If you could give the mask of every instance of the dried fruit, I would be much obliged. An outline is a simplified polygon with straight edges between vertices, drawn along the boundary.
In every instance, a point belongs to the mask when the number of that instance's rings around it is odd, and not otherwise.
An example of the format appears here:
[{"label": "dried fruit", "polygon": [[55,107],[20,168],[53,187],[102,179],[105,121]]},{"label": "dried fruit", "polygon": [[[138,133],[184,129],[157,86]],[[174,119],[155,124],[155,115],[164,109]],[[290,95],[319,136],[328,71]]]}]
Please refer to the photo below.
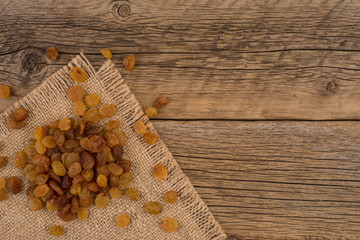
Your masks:
[{"label": "dried fruit", "polygon": [[124,173],[125,172],[130,172],[131,168],[131,163],[130,161],[125,159],[120,159],[122,160],[117,160],[116,163],[122,167]]},{"label": "dried fruit", "polygon": [[129,187],[124,190],[124,195],[131,200],[136,201],[140,201],[140,193],[137,189],[131,188]]},{"label": "dried fruit", "polygon": [[79,200],[77,196],[73,196],[71,199],[71,203],[70,212],[75,213],[77,212],[80,206],[79,204]]},{"label": "dried fruit", "polygon": [[0,177],[0,189],[5,188],[6,184],[6,179],[2,177]]},{"label": "dried fruit", "polygon": [[109,200],[108,196],[104,193],[100,193],[96,196],[95,200],[95,204],[97,208],[104,208],[109,204]]},{"label": "dried fruit", "polygon": [[43,137],[43,138],[41,142],[43,146],[44,145],[47,148],[53,148],[57,146],[57,143],[54,137],[52,136],[47,136]]},{"label": "dried fruit", "polygon": [[103,135],[103,137],[105,140],[106,145],[111,148],[116,147],[114,146],[119,145],[119,141],[118,137],[114,134],[113,134],[110,132],[105,132]]},{"label": "dried fruit", "polygon": [[36,141],[35,146],[35,148],[38,154],[45,154],[47,149],[42,143],[42,141],[38,141],[40,140]]},{"label": "dried fruit", "polygon": [[156,98],[153,104],[153,107],[157,109],[158,109],[168,104],[168,99],[165,97],[158,97],[160,98]]},{"label": "dried fruit", "polygon": [[67,118],[59,120],[58,127],[60,130],[65,131],[70,129],[71,127],[71,120],[69,119],[65,119]]},{"label": "dried fruit", "polygon": [[86,208],[82,207],[80,207],[77,212],[77,215],[78,219],[83,221],[87,219],[88,217],[88,212]]},{"label": "dried fruit", "polygon": [[21,182],[19,178],[15,176],[14,176],[7,178],[7,186],[9,189],[13,194],[17,194],[21,192],[22,186]]},{"label": "dried fruit", "polygon": [[46,209],[51,212],[52,212],[56,211],[59,207],[60,206],[56,203],[55,199],[50,199],[46,201]]},{"label": "dried fruit", "polygon": [[13,121],[15,120],[11,118],[6,121],[6,122],[9,127],[13,129],[20,129],[26,126],[26,124],[25,120],[20,122]]},{"label": "dried fruit", "polygon": [[155,215],[159,214],[162,210],[162,205],[159,203],[154,201],[150,201],[150,202],[145,203],[144,207],[144,211],[149,214],[151,215]]},{"label": "dried fruit", "polygon": [[120,176],[119,181],[119,187],[120,187],[124,188],[129,185],[133,178],[133,174],[130,172],[125,172]]},{"label": "dried fruit", "polygon": [[153,145],[157,142],[158,136],[154,134],[150,133],[145,133],[143,136],[143,138],[144,142],[151,146],[152,145]]},{"label": "dried fruit", "polygon": [[113,121],[109,121],[107,124],[106,122],[105,129],[110,130],[114,129],[120,126],[120,125],[119,121],[115,120],[111,120]]},{"label": "dried fruit", "polygon": [[77,184],[81,183],[85,181],[85,178],[81,175],[77,175],[73,178],[72,183]]},{"label": "dried fruit", "polygon": [[4,156],[0,156],[0,169],[4,167],[6,165],[7,161],[5,157]]},{"label": "dried fruit", "polygon": [[116,176],[118,176],[122,174],[123,172],[123,168],[122,170],[121,166],[117,165],[118,164],[111,162],[113,163],[109,163],[108,165],[108,169],[110,172],[112,174]]},{"label": "dried fruit", "polygon": [[59,145],[59,147],[64,145],[65,141],[65,137],[64,132],[59,129],[55,129],[54,134],[54,138],[57,145],[58,147]]},{"label": "dried fruit", "polygon": [[92,169],[89,170],[85,169],[81,172],[81,174],[87,182],[89,182],[93,179],[94,175],[94,173]]},{"label": "dried fruit", "polygon": [[10,97],[10,87],[7,85],[0,85],[0,98],[4,98],[5,99]]},{"label": "dried fruit", "polygon": [[32,198],[29,203],[29,208],[34,211],[37,211],[43,209],[43,205],[41,201],[37,198]]},{"label": "dried fruit", "polygon": [[95,135],[91,137],[90,136],[88,143],[89,150],[93,152],[98,153],[102,151],[104,149],[105,145],[105,141],[101,136]]},{"label": "dried fruit", "polygon": [[45,166],[50,166],[50,161],[49,157],[46,156],[41,154],[36,153],[35,155],[34,153],[33,159],[33,163],[35,163],[37,165],[42,166],[47,165]]},{"label": "dried fruit", "polygon": [[110,175],[110,172],[107,165],[100,165],[96,167],[96,170],[98,174],[102,174],[106,176],[106,177]]},{"label": "dried fruit", "polygon": [[87,188],[91,191],[96,193],[97,192],[101,189],[100,188],[97,183],[93,182],[89,182],[91,183],[88,183]]},{"label": "dried fruit", "polygon": [[154,169],[153,170],[153,176],[156,178],[154,179],[160,180],[158,181],[165,180],[167,177],[167,170],[164,166],[160,165],[155,165]]},{"label": "dried fruit", "polygon": [[46,49],[46,55],[50,60],[54,61],[56,60],[58,56],[58,51],[54,48],[56,47],[48,47],[50,48]]},{"label": "dried fruit", "polygon": [[146,125],[140,120],[139,120],[135,122],[134,125],[134,130],[137,134],[142,135],[144,135],[146,132]]},{"label": "dried fruit", "polygon": [[135,66],[135,59],[134,55],[128,55],[128,56],[124,58],[123,63],[124,68],[127,70],[132,70]]},{"label": "dried fruit", "polygon": [[92,107],[93,107],[99,104],[100,100],[100,98],[98,94],[89,94],[91,95],[87,95],[85,98],[85,102],[87,106]]},{"label": "dried fruit", "polygon": [[22,168],[26,165],[27,161],[27,156],[24,151],[21,151],[17,152],[14,156],[13,163],[16,168]]},{"label": "dried fruit", "polygon": [[51,226],[49,230],[50,234],[57,237],[63,235],[64,233],[64,228],[61,226]]},{"label": "dried fruit", "polygon": [[24,168],[23,173],[24,171],[24,175],[32,182],[35,182],[36,180],[36,178],[37,174],[35,170],[36,166],[35,164],[27,164]]},{"label": "dried fruit", "polygon": [[29,114],[28,110],[27,110],[24,108],[17,108],[17,110],[16,108],[12,114],[12,117],[14,121],[19,122],[23,121],[27,118]]},{"label": "dried fruit", "polygon": [[154,107],[146,107],[145,109],[145,113],[148,117],[152,118],[156,116],[157,114],[157,109]]},{"label": "dried fruit", "polygon": [[82,207],[86,207],[84,208],[92,206],[94,202],[94,199],[92,195],[89,195],[85,197],[81,197],[79,198],[80,206]]},{"label": "dried fruit", "polygon": [[50,187],[46,184],[42,184],[44,185],[37,186],[34,191],[34,193],[35,197],[42,197],[46,195],[50,190]]},{"label": "dried fruit", "polygon": [[67,175],[72,178],[81,173],[82,167],[81,169],[81,164],[78,162],[76,162],[72,164],[71,165],[68,170]]},{"label": "dried fruit", "polygon": [[84,116],[86,110],[86,106],[84,102],[82,101],[78,101],[74,103],[73,108],[75,115],[79,117]]},{"label": "dried fruit", "polygon": [[107,186],[107,177],[105,175],[101,174],[99,174],[96,181],[98,185],[102,188],[106,188]]},{"label": "dried fruit", "polygon": [[102,106],[99,108],[99,114],[100,118],[104,118],[113,116],[115,114],[117,109],[115,105],[111,104],[107,104]]},{"label": "dried fruit", "polygon": [[161,223],[161,227],[164,231],[169,232],[175,232],[177,230],[178,226],[178,224],[176,220],[172,218],[166,217],[163,219],[162,219]]},{"label": "dried fruit", "polygon": [[122,228],[126,227],[129,223],[130,221],[130,217],[125,213],[123,213],[117,216],[115,221],[117,226],[121,228]]},{"label": "dried fruit", "polygon": [[[63,196],[64,195],[64,191],[63,190],[54,180],[50,180],[49,183],[50,187],[60,196]],[[65,180],[65,177],[64,178]]]},{"label": "dried fruit", "polygon": [[84,151],[80,154],[81,164],[82,168],[88,170],[92,169],[95,163],[95,161],[93,157],[89,152],[85,151]]},{"label": "dried fruit", "polygon": [[84,91],[82,87],[78,86],[74,86],[70,88],[69,89],[67,92],[67,96],[70,100],[74,102],[79,101],[81,101],[84,96]]},{"label": "dried fruit", "polygon": [[114,129],[110,132],[116,135],[118,137],[119,141],[119,145],[122,147],[124,147],[126,142],[126,137],[124,133],[122,133],[124,132],[118,129]]},{"label": "dried fruit", "polygon": [[46,183],[50,176],[47,174],[40,174],[36,176],[35,183],[38,185],[42,185]]},{"label": "dried fruit", "polygon": [[121,160],[121,159],[123,155],[124,150],[123,149],[121,146],[114,146],[112,150],[112,152],[114,156],[117,160]]},{"label": "dried fruit", "polygon": [[89,122],[96,123],[100,118],[99,114],[99,110],[95,108],[90,108],[92,109],[87,110],[84,115],[83,119],[85,122]]},{"label": "dried fruit", "polygon": [[67,172],[64,165],[59,161],[53,161],[51,164],[52,167],[55,174],[59,176],[65,176]]},{"label": "dried fruit", "polygon": [[106,59],[111,59],[112,58],[112,54],[110,50],[108,49],[101,49],[100,52]]},{"label": "dried fruit", "polygon": [[119,189],[115,187],[111,187],[108,191],[110,196],[115,199],[119,198],[121,197],[121,193],[120,189]]},{"label": "dried fruit", "polygon": [[111,187],[117,187],[119,186],[119,182],[120,176],[117,176],[110,174],[109,178],[109,182]]},{"label": "dried fruit", "polygon": [[177,201],[178,197],[178,193],[174,191],[169,191],[165,194],[164,198],[167,203],[175,203]]},{"label": "dried fruit", "polygon": [[1,188],[0,191],[0,202],[5,200],[7,196],[7,193],[5,188]]},{"label": "dried fruit", "polygon": [[27,156],[31,159],[33,158],[34,154],[38,153],[37,152],[34,145],[27,145],[26,147],[25,145],[24,151]]},{"label": "dried fruit", "polygon": [[35,139],[38,141],[41,141],[43,137],[43,128],[40,126],[36,127],[34,130],[34,134],[33,134]]},{"label": "dried fruit", "polygon": [[87,75],[84,69],[83,69],[79,67],[74,67],[70,70],[69,74],[72,79],[76,82],[77,82],[81,83],[86,81],[87,77]]}]

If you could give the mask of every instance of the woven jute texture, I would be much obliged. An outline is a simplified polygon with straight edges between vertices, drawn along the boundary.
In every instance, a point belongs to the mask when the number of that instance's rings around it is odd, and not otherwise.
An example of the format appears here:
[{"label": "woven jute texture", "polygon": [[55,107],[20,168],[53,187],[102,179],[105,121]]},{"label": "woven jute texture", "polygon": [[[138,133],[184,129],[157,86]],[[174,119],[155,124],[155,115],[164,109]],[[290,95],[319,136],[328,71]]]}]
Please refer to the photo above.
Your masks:
[{"label": "woven jute texture", "polygon": [[[107,60],[97,73],[82,53],[68,64],[49,78],[40,86],[0,115],[0,140],[3,146],[0,153],[8,159],[7,165],[0,170],[0,177],[18,176],[24,185],[21,193],[14,195],[8,191],[8,198],[0,203],[0,240],[17,239],[145,239],[150,240],[173,239],[226,239],[225,234],[174,159],[160,137],[158,141],[154,146],[150,146],[143,142],[142,137],[134,133],[132,126],[138,120],[143,120],[151,133],[157,133],[136,99],[111,61]],[[33,135],[33,131],[36,126],[41,126],[61,118],[74,117],[71,103],[65,95],[70,86],[76,85],[74,81],[70,79],[68,72],[74,66],[80,66],[87,72],[88,78],[86,82],[78,84],[85,90],[86,94],[96,93],[100,95],[102,104],[115,104],[118,108],[116,115],[111,118],[119,121],[127,139],[124,157],[132,162],[132,171],[134,178],[130,186],[138,189],[141,193],[141,201],[137,202],[132,201],[123,196],[118,199],[111,199],[109,205],[104,209],[98,209],[94,206],[89,208],[89,217],[86,221],[74,220],[70,222],[62,222],[55,213],[44,210],[32,212],[28,206],[29,200],[24,192],[30,186],[21,169],[15,168],[12,163],[12,159],[15,153],[23,149],[27,142]],[[25,128],[18,130],[11,130],[5,123],[10,116],[12,111],[18,107],[23,107],[29,110],[30,114]],[[163,217],[172,217],[178,221],[179,227],[175,233],[167,233],[160,228],[160,222]],[[163,210],[160,214],[155,216],[147,214],[143,211],[143,206],[148,201],[159,201],[163,206]],[[152,171],[155,164],[164,165],[168,170],[168,178],[164,181],[158,181],[153,178]],[[116,215],[126,212],[131,218],[131,223],[125,228],[118,228],[115,224]],[[168,205],[164,200],[164,193],[170,190],[178,191],[180,197],[178,202]],[[63,225],[66,233],[60,237],[53,237],[48,233],[51,225]],[[102,126],[111,119],[105,119],[98,122]]]}]

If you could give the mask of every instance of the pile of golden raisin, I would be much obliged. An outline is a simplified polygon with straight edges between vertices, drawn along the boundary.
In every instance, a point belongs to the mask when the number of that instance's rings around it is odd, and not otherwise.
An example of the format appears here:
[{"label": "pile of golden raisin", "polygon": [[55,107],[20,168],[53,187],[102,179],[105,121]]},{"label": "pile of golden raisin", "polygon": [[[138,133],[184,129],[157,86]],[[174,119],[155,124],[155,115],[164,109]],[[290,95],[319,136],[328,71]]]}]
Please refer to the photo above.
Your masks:
[{"label": "pile of golden raisin", "polygon": [[[39,126],[34,129],[34,138],[29,140],[23,151],[16,152],[12,164],[17,168],[23,168],[24,175],[31,181],[26,193],[29,198],[29,208],[34,211],[42,210],[44,206],[47,210],[52,212],[56,211],[59,218],[64,221],[71,221],[76,217],[80,220],[86,220],[88,216],[88,208],[94,204],[98,208],[104,208],[108,205],[111,198],[120,198],[123,192],[124,196],[133,201],[140,201],[142,195],[137,189],[128,187],[134,177],[131,171],[131,161],[123,158],[124,148],[126,138],[123,132],[119,129],[120,123],[116,120],[111,120],[106,123],[105,128],[95,125],[100,119],[113,117],[117,110],[116,106],[112,104],[105,104],[98,107],[101,98],[96,94],[85,95],[84,90],[79,86],[72,86],[67,93],[68,99],[73,102],[73,110],[78,119],[68,118],[59,119],[44,126]],[[14,194],[21,192],[22,184],[18,177],[11,177],[7,179],[0,177],[0,201],[5,200],[7,195],[5,185]],[[147,132],[144,122],[138,121],[134,124],[134,131],[142,135],[145,142],[150,145],[154,145],[157,140],[157,135]],[[163,207],[159,202],[151,201],[144,204],[144,211],[151,215],[157,215],[162,211]],[[68,74],[76,82],[86,82],[86,73],[81,67],[73,67]],[[165,217],[159,225],[167,232],[174,232],[179,226],[175,219]],[[153,170],[153,177],[161,182],[167,178],[167,170],[164,166],[156,165]],[[115,222],[118,227],[126,227],[130,222],[130,217],[125,212],[116,217]],[[179,195],[174,191],[169,191],[164,196],[166,203],[173,203],[177,201]],[[24,121],[29,113],[18,109],[13,112],[12,119]],[[65,231],[62,226],[52,226],[49,231],[53,236],[61,236]],[[0,168],[6,164],[6,159],[0,156]],[[164,103],[153,104],[158,107]]]}]

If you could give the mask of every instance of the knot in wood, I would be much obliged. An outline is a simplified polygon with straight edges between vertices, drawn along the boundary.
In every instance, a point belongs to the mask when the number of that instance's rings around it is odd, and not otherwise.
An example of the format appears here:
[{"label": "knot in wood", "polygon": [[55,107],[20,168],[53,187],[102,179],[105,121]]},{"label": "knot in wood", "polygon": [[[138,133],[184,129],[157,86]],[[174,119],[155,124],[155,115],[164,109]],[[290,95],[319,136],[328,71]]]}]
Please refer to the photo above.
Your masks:
[{"label": "knot in wood", "polygon": [[338,84],[333,80],[329,82],[328,81],[327,87],[326,87],[329,92],[333,92],[333,93],[337,91],[338,87]]},{"label": "knot in wood", "polygon": [[20,64],[21,69],[28,74],[32,75],[37,74],[42,71],[45,66],[46,62],[46,61],[43,54],[35,50],[28,50],[30,51],[25,51],[21,57]]},{"label": "knot in wood", "polygon": [[123,4],[118,8],[118,12],[121,17],[126,17],[130,15],[131,11],[131,9],[129,5],[127,4]]}]

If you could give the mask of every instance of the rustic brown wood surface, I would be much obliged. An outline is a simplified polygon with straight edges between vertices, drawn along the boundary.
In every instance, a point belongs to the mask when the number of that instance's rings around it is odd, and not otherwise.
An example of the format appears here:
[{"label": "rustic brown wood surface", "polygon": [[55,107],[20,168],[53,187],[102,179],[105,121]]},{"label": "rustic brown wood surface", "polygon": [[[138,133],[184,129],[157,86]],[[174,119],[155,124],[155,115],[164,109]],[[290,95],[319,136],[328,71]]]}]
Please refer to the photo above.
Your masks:
[{"label": "rustic brown wood surface", "polygon": [[[28,93],[80,52],[84,52],[94,66],[99,67],[104,60],[98,51],[103,47],[113,51],[113,59],[143,106],[150,105],[154,97],[167,95],[171,103],[161,111],[154,123],[178,161],[231,239],[360,239],[359,224],[357,217],[360,181],[358,175],[359,123],[335,120],[360,120],[360,105],[358,101],[360,94],[360,45],[360,1],[344,0],[314,0],[302,1],[280,0],[201,0],[193,1],[171,0],[164,1],[140,0],[121,1],[99,0],[16,1],[2,0],[0,6],[0,84],[10,84],[13,97],[0,101],[0,112]],[[123,57],[134,53],[137,67],[131,71],[125,71],[121,65]],[[45,58],[44,51],[52,45],[60,51],[59,59],[53,62]],[[321,122],[305,122],[296,120],[332,120]],[[241,120],[267,120],[263,121],[245,121]],[[293,120],[285,122],[278,119]]]}]

